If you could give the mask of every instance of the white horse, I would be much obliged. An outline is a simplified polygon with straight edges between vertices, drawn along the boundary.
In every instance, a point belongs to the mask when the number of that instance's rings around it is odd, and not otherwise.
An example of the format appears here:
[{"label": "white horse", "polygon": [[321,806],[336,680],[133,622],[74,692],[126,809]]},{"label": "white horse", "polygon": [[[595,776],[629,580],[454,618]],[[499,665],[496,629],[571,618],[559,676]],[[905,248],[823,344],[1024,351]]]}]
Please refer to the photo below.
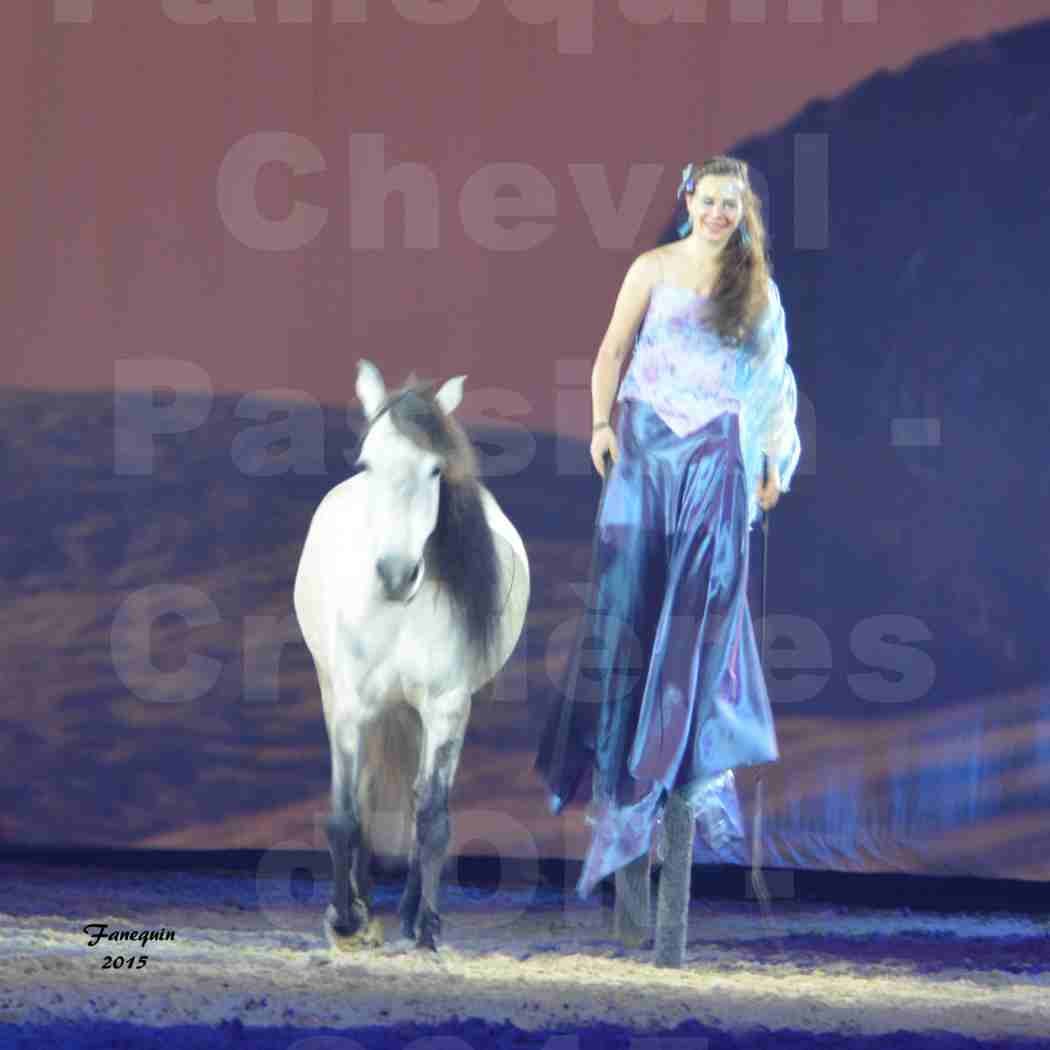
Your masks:
[{"label": "white horse", "polygon": [[382,925],[370,913],[370,864],[373,854],[410,855],[408,879],[399,908],[402,934],[423,948],[436,949],[440,925],[437,894],[451,832],[448,804],[473,697],[506,663],[522,632],[530,586],[529,565],[521,537],[478,477],[477,462],[469,438],[452,414],[462,398],[464,375],[446,381],[437,392],[413,380],[389,397],[377,367],[361,360],[355,388],[368,420],[356,463],[364,470],[330,489],[313,515],[297,571],[294,592],[295,613],[317,671],[331,756],[331,815],[326,822],[335,888],[323,922],[330,945],[344,949],[382,944]]}]

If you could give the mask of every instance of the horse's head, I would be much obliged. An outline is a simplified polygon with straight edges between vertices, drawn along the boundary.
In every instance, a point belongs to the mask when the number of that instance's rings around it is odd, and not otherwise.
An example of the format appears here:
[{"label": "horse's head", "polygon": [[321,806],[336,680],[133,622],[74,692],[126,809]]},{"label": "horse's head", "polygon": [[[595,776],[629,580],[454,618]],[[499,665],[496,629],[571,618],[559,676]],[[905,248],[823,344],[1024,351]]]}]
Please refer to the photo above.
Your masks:
[{"label": "horse's head", "polygon": [[406,386],[389,395],[379,371],[369,360],[359,361],[356,391],[368,421],[356,464],[366,472],[365,535],[370,540],[369,557],[374,558],[377,585],[388,601],[410,601],[421,584],[425,573],[424,548],[438,521],[442,484],[460,484],[476,476],[477,466],[470,440],[451,415],[461,401],[465,375],[449,379],[434,393],[431,384],[418,383],[410,376]]}]

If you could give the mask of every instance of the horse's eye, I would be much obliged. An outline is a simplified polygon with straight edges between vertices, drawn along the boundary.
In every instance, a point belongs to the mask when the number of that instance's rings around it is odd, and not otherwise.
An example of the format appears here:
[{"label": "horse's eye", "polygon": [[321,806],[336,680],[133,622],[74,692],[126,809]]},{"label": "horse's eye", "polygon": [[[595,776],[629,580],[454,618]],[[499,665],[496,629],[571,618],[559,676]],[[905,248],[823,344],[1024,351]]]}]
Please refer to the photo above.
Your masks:
[{"label": "horse's eye", "polygon": [[441,472],[441,465],[434,465],[431,470],[431,477],[437,477]]}]

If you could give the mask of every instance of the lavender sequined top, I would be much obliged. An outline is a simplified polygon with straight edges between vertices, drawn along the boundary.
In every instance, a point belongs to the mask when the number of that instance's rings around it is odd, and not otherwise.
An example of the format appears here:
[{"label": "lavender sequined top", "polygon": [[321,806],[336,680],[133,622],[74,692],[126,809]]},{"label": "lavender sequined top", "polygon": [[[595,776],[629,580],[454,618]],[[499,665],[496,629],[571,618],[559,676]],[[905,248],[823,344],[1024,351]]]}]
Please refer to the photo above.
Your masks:
[{"label": "lavender sequined top", "polygon": [[647,311],[637,335],[633,354],[617,396],[617,402],[632,398],[648,402],[674,432],[684,437],[727,410],[740,416],[741,446],[749,488],[749,522],[753,524],[759,516],[756,491],[765,454],[779,469],[781,491],[787,491],[800,458],[800,442],[796,424],[797,390],[794,374],[786,359],[788,351],[785,318],[777,285],[770,279],[768,308],[750,337],[739,347],[728,346],[705,321],[710,300],[687,288],[659,281],[652,287]]},{"label": "lavender sequined top", "polygon": [[703,323],[709,307],[707,298],[687,288],[658,281],[652,288],[648,309],[637,337],[632,357],[616,401],[632,398],[648,402],[677,435],[686,436],[725,411],[739,413],[740,403],[735,391],[738,351],[722,342],[715,331]]}]

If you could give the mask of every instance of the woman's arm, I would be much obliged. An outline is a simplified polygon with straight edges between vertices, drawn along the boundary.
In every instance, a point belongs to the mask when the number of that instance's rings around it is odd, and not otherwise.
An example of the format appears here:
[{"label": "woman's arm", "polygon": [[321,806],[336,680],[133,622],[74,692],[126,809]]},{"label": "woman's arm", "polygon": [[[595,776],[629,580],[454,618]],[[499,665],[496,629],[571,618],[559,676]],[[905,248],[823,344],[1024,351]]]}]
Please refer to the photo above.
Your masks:
[{"label": "woman's arm", "polygon": [[622,363],[632,348],[636,333],[648,307],[650,293],[657,274],[657,265],[651,250],[636,258],[627,271],[615,304],[611,320],[597,353],[591,380],[593,423],[608,421],[619,382]]},{"label": "woman's arm", "polygon": [[[792,368],[785,361],[780,379],[779,389],[766,431],[763,450],[769,458],[771,472],[775,472],[779,479],[781,472],[781,464],[789,464],[793,474],[792,460],[797,458],[795,454],[799,441],[796,419],[797,415],[797,387]],[[786,491],[786,485],[782,484],[781,489]]]},{"label": "woman's arm", "polygon": [[780,492],[787,491],[799,457],[799,437],[797,429],[797,388],[794,373],[787,361],[788,345],[785,314],[776,285],[771,281],[771,316],[767,331],[768,344],[765,351],[770,355],[771,367],[766,377],[767,412],[762,440],[762,450],[767,459],[769,475]]},{"label": "woman's arm", "polygon": [[744,394],[745,414],[745,446],[749,471],[757,471],[756,487],[759,505],[766,509],[775,504],[780,493],[788,491],[799,459],[800,447],[796,421],[797,409],[797,389],[793,371],[787,361],[788,345],[785,315],[776,283],[769,279],[769,303],[753,338]]}]

